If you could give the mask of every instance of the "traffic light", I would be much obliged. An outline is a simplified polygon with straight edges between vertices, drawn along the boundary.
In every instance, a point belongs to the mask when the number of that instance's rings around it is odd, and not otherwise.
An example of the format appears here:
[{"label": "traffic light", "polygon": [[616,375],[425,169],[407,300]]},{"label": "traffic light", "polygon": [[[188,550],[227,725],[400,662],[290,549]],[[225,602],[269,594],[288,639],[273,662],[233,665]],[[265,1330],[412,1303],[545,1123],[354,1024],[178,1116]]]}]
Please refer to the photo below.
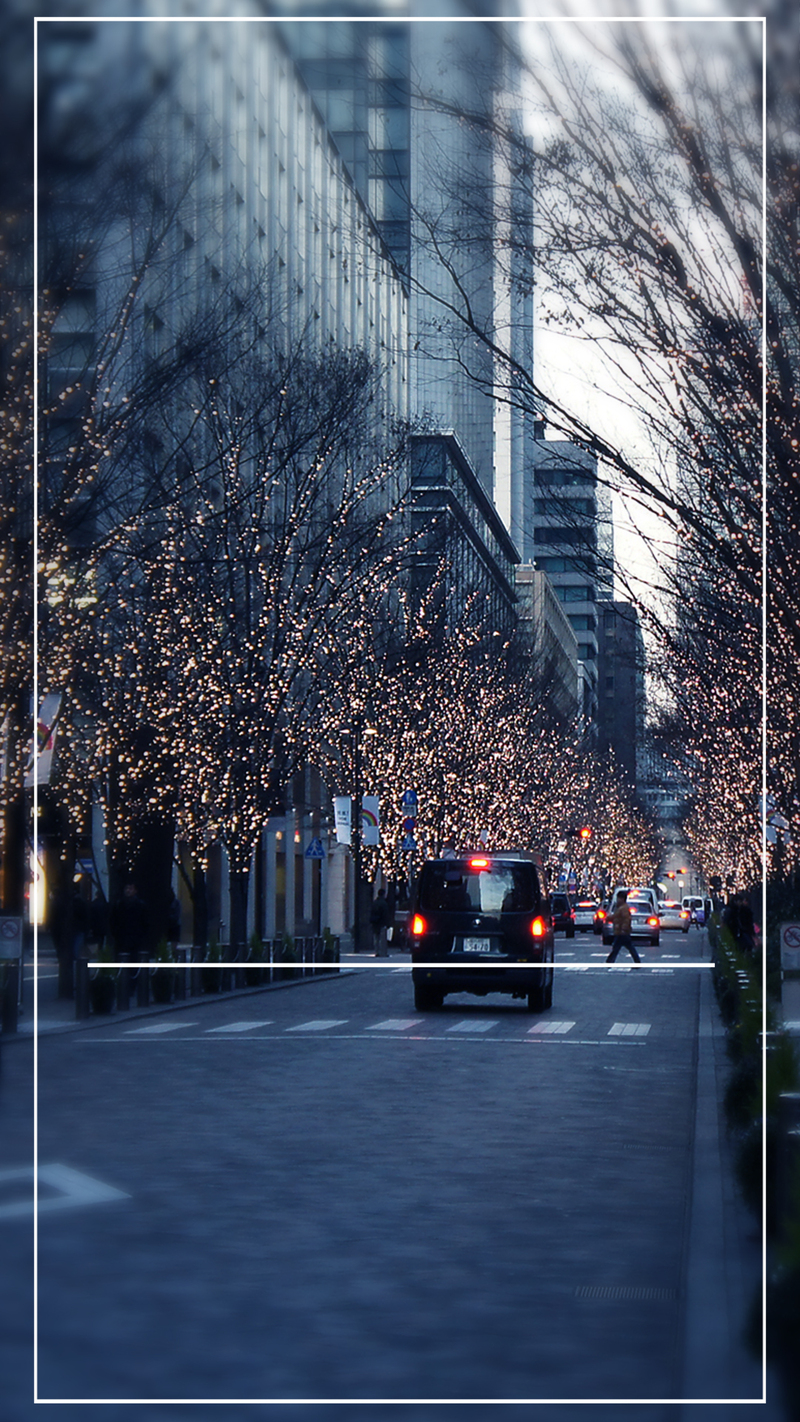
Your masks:
[{"label": "traffic light", "polygon": [[584,826],[580,831],[580,837],[583,841],[587,841],[591,837],[592,831],[590,827]]}]

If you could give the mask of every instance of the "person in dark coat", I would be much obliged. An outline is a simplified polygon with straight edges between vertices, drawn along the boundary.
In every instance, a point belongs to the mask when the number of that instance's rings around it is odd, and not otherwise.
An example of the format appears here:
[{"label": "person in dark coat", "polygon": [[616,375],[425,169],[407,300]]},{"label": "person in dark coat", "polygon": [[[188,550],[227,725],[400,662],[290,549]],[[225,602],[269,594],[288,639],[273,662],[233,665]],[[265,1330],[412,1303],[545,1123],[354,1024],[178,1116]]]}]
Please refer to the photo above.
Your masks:
[{"label": "person in dark coat", "polygon": [[724,909],[721,918],[721,924],[728,930],[734,941],[736,948],[743,953],[753,953],[755,946],[755,928],[752,910],[746,895],[739,893],[734,896]]},{"label": "person in dark coat", "polygon": [[139,952],[145,948],[148,925],[146,908],[133,882],[129,882],[125,887],[122,898],[116,901],[111,909],[109,926],[115,954],[129,954],[131,961],[136,961]]},{"label": "person in dark coat", "polygon": [[390,919],[390,911],[386,896],[385,890],[381,888],[371,907],[370,920],[373,936],[374,947],[377,956],[388,956],[387,936],[386,932]]}]

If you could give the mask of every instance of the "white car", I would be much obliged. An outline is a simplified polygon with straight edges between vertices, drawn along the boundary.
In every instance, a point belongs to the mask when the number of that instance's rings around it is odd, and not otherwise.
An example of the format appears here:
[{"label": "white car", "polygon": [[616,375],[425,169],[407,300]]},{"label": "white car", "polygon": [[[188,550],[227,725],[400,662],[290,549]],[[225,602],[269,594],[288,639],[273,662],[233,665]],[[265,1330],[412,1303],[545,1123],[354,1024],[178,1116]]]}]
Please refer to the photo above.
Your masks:
[{"label": "white car", "polygon": [[661,928],[666,930],[673,929],[680,929],[683,933],[688,933],[690,922],[690,913],[676,901],[665,900],[659,902],[658,907]]}]

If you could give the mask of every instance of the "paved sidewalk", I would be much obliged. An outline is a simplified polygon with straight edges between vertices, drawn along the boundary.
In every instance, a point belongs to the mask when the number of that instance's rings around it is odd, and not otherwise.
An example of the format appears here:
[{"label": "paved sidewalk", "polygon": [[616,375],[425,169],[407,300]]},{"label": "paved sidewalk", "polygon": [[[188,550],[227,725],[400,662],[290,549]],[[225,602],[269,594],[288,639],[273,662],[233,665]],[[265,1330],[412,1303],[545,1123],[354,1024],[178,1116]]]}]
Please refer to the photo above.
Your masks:
[{"label": "paved sidewalk", "polygon": [[[201,993],[165,1004],[152,1002],[146,1007],[137,1006],[134,988],[131,994],[130,1007],[120,1012],[115,1007],[112,1015],[90,1013],[87,1018],[76,1018],[76,999],[58,996],[58,961],[54,950],[46,942],[38,948],[36,974],[32,955],[27,955],[24,963],[22,1001],[16,1032],[2,1034],[3,1045],[30,1038],[34,1032],[34,1017],[39,1036],[92,1029],[123,1017],[127,1020],[191,1008],[194,1012],[200,1006],[246,995],[290,989],[326,981],[337,974],[320,971],[291,979],[217,993]],[[340,958],[339,971],[346,974],[356,971],[360,963],[374,958],[374,954],[364,953],[357,955],[343,951]],[[396,963],[410,962],[409,954],[391,954]],[[34,977],[38,977],[38,995],[35,1003]]]}]

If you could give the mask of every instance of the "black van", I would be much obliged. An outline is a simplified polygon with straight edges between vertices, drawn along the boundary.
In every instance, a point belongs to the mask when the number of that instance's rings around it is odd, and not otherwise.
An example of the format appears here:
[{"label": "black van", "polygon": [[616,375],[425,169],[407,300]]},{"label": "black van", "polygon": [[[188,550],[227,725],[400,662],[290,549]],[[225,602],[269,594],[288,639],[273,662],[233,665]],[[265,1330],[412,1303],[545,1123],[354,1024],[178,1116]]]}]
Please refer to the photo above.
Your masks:
[{"label": "black van", "polygon": [[529,1010],[539,1012],[552,1006],[554,938],[549,897],[541,861],[534,856],[506,858],[498,854],[475,854],[456,859],[427,861],[421,869],[409,923],[415,1008],[422,1011],[440,1008],[447,993],[467,992],[482,996],[495,991],[526,999]]}]

